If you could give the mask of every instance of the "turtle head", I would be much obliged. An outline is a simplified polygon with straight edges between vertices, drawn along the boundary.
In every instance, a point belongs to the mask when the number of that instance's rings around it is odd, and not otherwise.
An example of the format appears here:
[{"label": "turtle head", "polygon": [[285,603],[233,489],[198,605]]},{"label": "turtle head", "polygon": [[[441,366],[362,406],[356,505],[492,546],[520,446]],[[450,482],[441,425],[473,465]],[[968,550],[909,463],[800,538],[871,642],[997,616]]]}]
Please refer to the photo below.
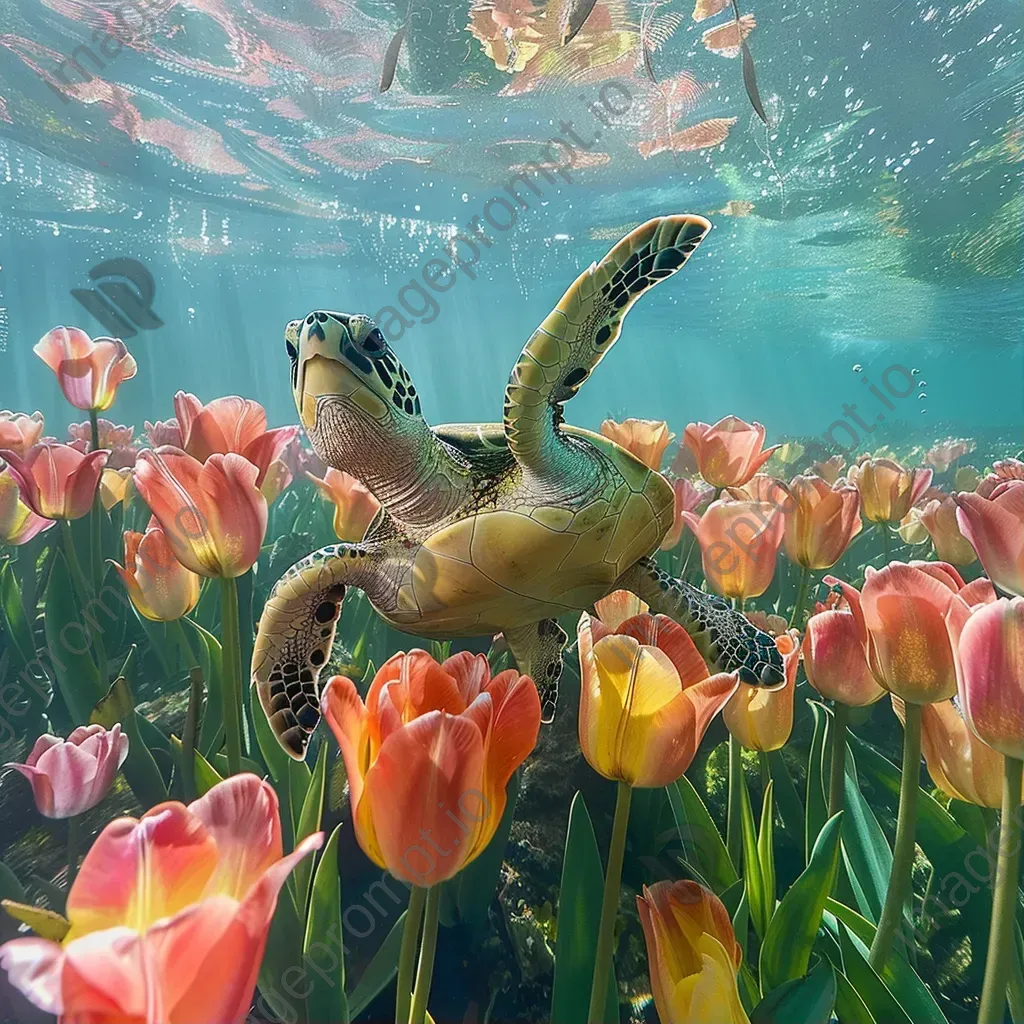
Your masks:
[{"label": "turtle head", "polygon": [[288,324],[285,331],[286,346],[291,363],[291,377],[294,397],[301,421],[316,449],[324,458],[323,447],[332,447],[325,435],[335,440],[340,430],[348,430],[358,435],[371,428],[376,434],[409,426],[410,421],[422,422],[419,398],[407,371],[389,347],[380,329],[368,316],[318,310]]}]

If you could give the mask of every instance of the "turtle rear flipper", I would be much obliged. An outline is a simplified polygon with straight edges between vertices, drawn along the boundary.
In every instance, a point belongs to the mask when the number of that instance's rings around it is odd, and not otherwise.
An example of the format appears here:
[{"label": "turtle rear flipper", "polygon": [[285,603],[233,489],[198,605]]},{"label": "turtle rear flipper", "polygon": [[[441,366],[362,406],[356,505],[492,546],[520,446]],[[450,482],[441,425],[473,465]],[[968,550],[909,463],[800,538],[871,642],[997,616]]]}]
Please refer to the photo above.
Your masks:
[{"label": "turtle rear flipper", "polygon": [[509,448],[523,467],[543,475],[555,475],[565,469],[554,444],[562,404],[572,397],[619,336],[622,319],[640,295],[681,268],[712,226],[705,218],[694,215],[676,215],[650,220],[620,240],[602,260],[582,273],[531,337],[511,373],[505,394],[504,426]]},{"label": "turtle rear flipper", "polygon": [[732,609],[724,599],[704,592],[660,569],[652,559],[644,557],[616,585],[633,592],[649,605],[652,612],[668,615],[685,627],[711,670],[722,672],[737,672],[742,683],[773,688],[784,684],[785,676],[782,655],[771,636],[756,627],[740,613]]},{"label": "turtle rear flipper", "polygon": [[275,586],[263,609],[254,646],[251,674],[261,704],[271,727],[282,747],[293,759],[303,760],[312,734],[320,720],[320,673],[329,660],[347,583],[361,585],[372,566],[373,551],[365,545],[337,544],[319,550],[293,566]]}]

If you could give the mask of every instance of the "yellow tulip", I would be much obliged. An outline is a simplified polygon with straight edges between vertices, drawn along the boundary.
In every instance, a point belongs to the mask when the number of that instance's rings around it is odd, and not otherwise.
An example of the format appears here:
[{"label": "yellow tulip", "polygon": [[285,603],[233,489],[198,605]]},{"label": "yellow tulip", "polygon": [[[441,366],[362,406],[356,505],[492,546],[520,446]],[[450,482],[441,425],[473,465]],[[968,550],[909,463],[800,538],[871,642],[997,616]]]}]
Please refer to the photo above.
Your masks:
[{"label": "yellow tulip", "polygon": [[766,752],[779,749],[788,741],[793,725],[794,702],[797,668],[800,654],[799,633],[795,629],[776,637],[776,645],[783,656],[785,680],[781,686],[770,689],[762,686],[753,686],[741,682],[723,712],[723,719],[730,733],[740,744],[748,749]]}]

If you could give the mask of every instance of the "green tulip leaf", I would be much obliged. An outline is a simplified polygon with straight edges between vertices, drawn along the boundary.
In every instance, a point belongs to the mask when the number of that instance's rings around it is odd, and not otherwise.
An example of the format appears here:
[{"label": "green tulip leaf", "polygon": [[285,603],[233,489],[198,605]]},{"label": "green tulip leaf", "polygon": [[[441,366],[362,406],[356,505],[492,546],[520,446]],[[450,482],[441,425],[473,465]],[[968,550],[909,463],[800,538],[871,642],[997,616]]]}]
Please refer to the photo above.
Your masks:
[{"label": "green tulip leaf", "polygon": [[805,818],[804,808],[781,750],[769,751],[765,756],[771,779],[775,785],[774,799],[786,833],[792,837],[794,841],[802,841]]},{"label": "green tulip leaf", "polygon": [[359,981],[348,997],[350,1019],[357,1019],[363,1012],[392,981],[396,975],[406,916],[404,910],[363,972]]},{"label": "green tulip leaf", "polygon": [[[193,750],[194,769],[194,778],[197,797],[201,797],[226,777],[226,759],[223,760],[225,774],[223,775],[205,758],[199,750]],[[171,746],[180,765],[184,753],[181,741],[177,736],[171,736]]]},{"label": "green tulip leaf", "polygon": [[769,992],[754,1009],[750,1015],[750,1024],[827,1024],[831,1021],[837,993],[837,984],[834,970],[827,961],[823,960],[805,977],[791,980]]},{"label": "green tulip leaf", "polygon": [[809,860],[815,839],[819,836],[828,816],[828,808],[824,788],[824,774],[825,740],[827,725],[826,711],[819,702],[808,700],[815,722],[814,731],[808,763],[806,787],[805,814],[805,862]]},{"label": "green tulip leaf", "polygon": [[10,562],[5,561],[0,567],[0,624],[3,628],[3,632],[10,642],[10,649],[20,671],[36,658],[35,642],[31,627],[27,617],[15,574]]},{"label": "green tulip leaf", "polygon": [[[755,828],[745,773],[740,772],[739,789],[741,809],[743,864],[746,893],[750,910],[750,919],[758,936],[763,940],[767,933],[768,923],[774,907],[774,884],[770,895],[764,866],[761,862],[758,839]],[[771,803],[771,782],[766,789],[766,803]],[[774,863],[770,870],[774,876]]]},{"label": "green tulip leaf", "polygon": [[839,938],[844,967],[844,972],[854,991],[860,998],[864,1006],[878,1024],[914,1024],[882,980],[867,961],[867,948],[854,937],[846,926],[840,922],[838,926]]},{"label": "green tulip leaf", "polygon": [[843,973],[836,972],[837,992],[835,1010],[841,1024],[878,1024],[853,985]]},{"label": "green tulip leaf", "polygon": [[303,952],[304,967],[308,969],[307,985],[313,986],[306,998],[307,1018],[310,1024],[347,1024],[350,1018],[345,991],[344,944],[342,936],[341,885],[338,862],[338,843],[342,825],[337,825],[321,855],[314,875],[310,897]]},{"label": "green tulip leaf", "polygon": [[[304,929],[295,909],[294,901],[282,893],[278,898],[258,976],[260,996],[273,1013],[275,1019],[293,1024],[307,1024],[305,998],[295,998],[284,989],[287,981],[291,979],[295,971],[303,971],[302,958]],[[259,1009],[259,998],[255,1004]]]},{"label": "green tulip leaf", "polygon": [[842,817],[841,811],[827,821],[815,843],[807,866],[782,899],[769,926],[761,949],[759,966],[762,991],[771,991],[785,982],[803,977],[807,973],[812,948],[820,926],[825,903],[834,886],[840,855],[840,828]]},{"label": "green tulip leaf", "polygon": [[[321,743],[316,762],[297,819],[294,838],[295,847],[308,836],[320,830],[324,801],[328,744]],[[312,858],[308,857],[299,862],[292,875],[300,916],[307,905],[312,874]]]},{"label": "green tulip leaf", "polygon": [[[550,1024],[586,1024],[593,978],[604,883],[602,864],[592,824],[582,794],[577,792],[571,804],[558,903],[556,951]],[[601,1020],[618,1021],[618,993],[613,969],[609,975],[607,1003]]]},{"label": "green tulip leaf", "polygon": [[199,643],[189,643],[193,650],[198,649],[200,665],[203,669],[207,695],[206,705],[203,713],[198,746],[208,759],[219,750],[223,741],[223,698],[222,694],[223,664],[221,643],[216,637],[193,620],[186,618],[181,621],[188,624],[198,637]]},{"label": "green tulip leaf", "polygon": [[16,902],[24,903],[27,898],[24,888],[11,868],[0,860],[0,899],[12,900]]},{"label": "green tulip leaf", "polygon": [[725,844],[706,807],[691,783],[684,775],[677,780],[666,788],[681,843],[685,852],[686,860],[694,864],[716,894],[721,894],[740,878],[730,858]]}]

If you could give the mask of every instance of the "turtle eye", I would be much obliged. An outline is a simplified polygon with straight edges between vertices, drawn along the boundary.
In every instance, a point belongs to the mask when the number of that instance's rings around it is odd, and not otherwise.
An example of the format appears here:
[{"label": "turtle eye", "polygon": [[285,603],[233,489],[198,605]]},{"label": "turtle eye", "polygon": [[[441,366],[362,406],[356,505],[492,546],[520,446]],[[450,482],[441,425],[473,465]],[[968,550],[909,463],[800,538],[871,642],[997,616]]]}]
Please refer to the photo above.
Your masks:
[{"label": "turtle eye", "polygon": [[389,350],[382,333],[378,327],[375,327],[361,339],[360,344],[364,351],[368,354],[375,357],[385,354]]}]

